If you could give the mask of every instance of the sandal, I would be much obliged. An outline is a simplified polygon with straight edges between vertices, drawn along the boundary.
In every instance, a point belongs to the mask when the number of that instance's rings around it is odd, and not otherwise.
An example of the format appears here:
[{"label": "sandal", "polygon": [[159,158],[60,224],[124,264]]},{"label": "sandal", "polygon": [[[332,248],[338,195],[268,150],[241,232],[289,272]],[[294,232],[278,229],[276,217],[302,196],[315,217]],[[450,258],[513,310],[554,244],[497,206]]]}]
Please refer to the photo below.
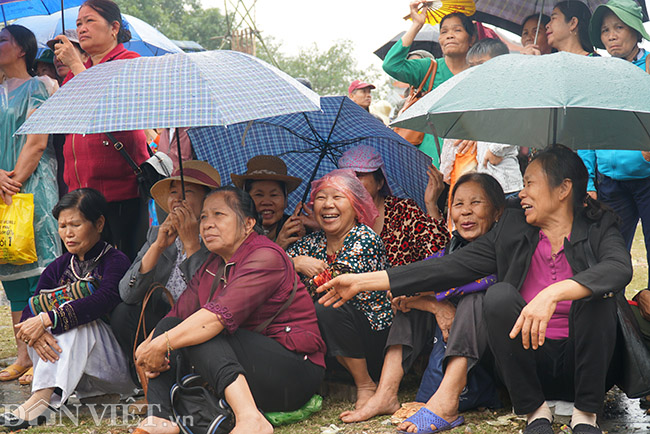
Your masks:
[{"label": "sandal", "polygon": [[4,376],[0,375],[0,381],[11,381],[17,379],[23,375],[31,367],[24,367],[18,364],[13,363],[0,371],[0,374],[5,372],[9,374],[8,376]]},{"label": "sandal", "polygon": [[537,418],[532,422],[527,425],[523,432],[525,434],[554,434],[551,421],[545,418]]},{"label": "sandal", "polygon": [[[22,385],[29,385],[32,383],[34,374],[33,367],[30,367],[18,380],[19,384]],[[31,379],[28,381],[22,378],[27,376],[31,376]]]},{"label": "sandal", "polygon": [[[415,414],[404,420],[404,422],[409,422],[416,426],[418,434],[434,434],[454,428],[464,423],[464,417],[460,416],[450,423],[425,407],[421,407]],[[407,433],[409,432],[399,430],[398,433]],[[432,430],[431,425],[435,425],[436,429]]]}]

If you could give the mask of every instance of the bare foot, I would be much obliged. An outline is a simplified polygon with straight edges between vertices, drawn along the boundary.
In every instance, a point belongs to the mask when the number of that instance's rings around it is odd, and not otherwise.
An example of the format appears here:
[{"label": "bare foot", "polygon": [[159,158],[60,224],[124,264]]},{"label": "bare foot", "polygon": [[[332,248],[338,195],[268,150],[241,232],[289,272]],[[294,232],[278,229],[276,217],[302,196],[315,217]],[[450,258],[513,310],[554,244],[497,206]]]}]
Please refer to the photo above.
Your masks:
[{"label": "bare foot", "polygon": [[379,415],[383,415],[392,414],[400,408],[400,405],[396,395],[388,395],[378,392],[368,399],[364,405],[353,411],[346,411],[340,414],[340,419],[346,423],[365,421]]},{"label": "bare foot", "polygon": [[150,434],[180,434],[180,429],[177,424],[167,419],[157,417],[153,416],[149,416],[138,425],[138,428],[145,430]]},{"label": "bare foot", "polygon": [[[458,417],[458,401],[454,402],[449,402],[452,400],[447,400],[443,397],[439,397],[434,394],[425,405],[425,407],[445,420],[450,423],[454,422]],[[396,429],[410,433],[417,433],[417,429],[414,424],[404,421]],[[437,428],[433,423],[430,428],[434,430]]]},{"label": "bare foot", "polygon": [[370,382],[361,385],[357,385],[356,393],[357,397],[355,405],[355,409],[357,410],[363,407],[366,403],[376,392],[377,386],[374,382],[370,381]]},{"label": "bare foot", "polygon": [[273,427],[265,417],[260,412],[256,412],[248,415],[243,415],[236,419],[236,423],[234,428],[231,432],[231,434],[249,434],[253,433],[260,434],[273,434]]}]

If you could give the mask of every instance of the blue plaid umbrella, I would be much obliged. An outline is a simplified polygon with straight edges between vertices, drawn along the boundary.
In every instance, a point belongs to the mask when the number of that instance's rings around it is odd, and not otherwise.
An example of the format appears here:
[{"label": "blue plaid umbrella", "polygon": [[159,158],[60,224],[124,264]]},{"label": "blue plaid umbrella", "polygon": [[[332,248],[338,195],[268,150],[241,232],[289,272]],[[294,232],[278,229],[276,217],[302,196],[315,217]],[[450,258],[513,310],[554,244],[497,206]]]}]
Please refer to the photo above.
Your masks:
[{"label": "blue plaid umbrella", "polygon": [[[48,15],[63,10],[63,0],[0,0],[0,9],[4,23],[7,24],[7,21],[19,18],[37,15]],[[81,5],[84,0],[66,0],[65,2],[68,7]]]},{"label": "blue plaid umbrella", "polygon": [[[135,17],[126,14],[122,14],[122,18],[126,28],[130,31],[132,36],[129,42],[123,43],[126,49],[136,52],[142,56],[159,56],[171,53],[179,53],[183,51],[162,33],[147,23]],[[32,16],[19,19],[14,23],[26,27],[32,31],[35,35],[40,48],[47,49],[46,43],[57,35],[62,34],[62,28],[61,17],[58,13],[51,15],[46,15]],[[73,27],[78,15],[79,7],[71,7],[64,10],[63,14],[66,23]]]},{"label": "blue plaid umbrella", "polygon": [[309,181],[322,176],[337,167],[337,161],[344,151],[351,147],[363,144],[375,147],[381,154],[386,166],[389,185],[396,196],[413,198],[425,210],[423,198],[428,179],[426,172],[432,160],[345,96],[321,97],[321,112],[298,113],[257,120],[224,127],[191,128],[188,132],[197,157],[208,162],[220,172],[224,184],[231,182],[229,173],[245,173],[246,163],[251,157],[262,154],[278,156],[284,160],[288,168],[289,175],[303,178],[303,184],[289,196],[289,209],[293,210],[296,205],[309,190]]},{"label": "blue plaid umbrella", "polygon": [[255,57],[240,52],[223,50],[119,60],[96,65],[73,78],[37,109],[19,129],[18,134],[95,133],[161,128],[225,125],[294,112],[316,110],[320,108],[318,95],[281,71]]}]

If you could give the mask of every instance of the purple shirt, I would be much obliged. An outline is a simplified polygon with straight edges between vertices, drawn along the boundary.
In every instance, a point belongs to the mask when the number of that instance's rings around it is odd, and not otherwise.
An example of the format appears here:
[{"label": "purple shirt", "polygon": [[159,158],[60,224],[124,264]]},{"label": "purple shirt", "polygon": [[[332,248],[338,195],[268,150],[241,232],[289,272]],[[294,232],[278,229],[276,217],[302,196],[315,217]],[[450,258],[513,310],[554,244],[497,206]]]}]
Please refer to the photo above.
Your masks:
[{"label": "purple shirt", "polygon": [[[240,327],[251,331],[271,317],[282,307],[290,295],[297,275],[289,258],[282,248],[264,236],[252,232],[227,263],[224,278],[215,289],[214,294],[210,296],[214,276],[223,260],[213,253],[194,276],[186,289],[168,315],[183,320],[202,308],[214,313],[223,325],[226,333],[233,333]],[[325,367],[324,358],[326,348],[319,331],[314,305],[302,282],[298,279],[296,294],[290,306],[276,317],[261,333],[275,340],[289,350],[301,354],[317,365]]]},{"label": "purple shirt", "polygon": [[[120,281],[130,266],[130,262],[126,255],[115,248],[111,248],[106,252],[90,275],[99,280],[100,284],[93,294],[83,298],[71,301],[67,304],[72,308],[69,313],[68,323],[72,328],[96,320],[109,313],[122,301],[119,294],[118,287]],[[52,289],[79,280],[72,276],[69,267],[72,255],[67,251],[47,266],[40,277],[35,294],[39,294],[42,289]],[[100,240],[96,245],[91,248],[84,256],[86,261],[91,261],[99,255],[107,244]],[[52,333],[56,335],[65,331],[62,318],[58,318],[56,327],[52,327]],[[33,316],[28,305],[23,312],[21,322]],[[48,314],[54,325],[54,314],[51,310]]]},{"label": "purple shirt", "polygon": [[[540,229],[539,236],[540,240],[532,257],[531,263],[525,280],[520,291],[522,297],[528,303],[541,291],[552,284],[571,278],[574,274],[565,255],[563,246],[556,254],[552,254],[552,250],[550,241]],[[569,314],[571,306],[571,301],[562,301],[557,304],[555,312],[552,316],[547,326],[546,337],[550,339],[566,339],[569,335]]]}]

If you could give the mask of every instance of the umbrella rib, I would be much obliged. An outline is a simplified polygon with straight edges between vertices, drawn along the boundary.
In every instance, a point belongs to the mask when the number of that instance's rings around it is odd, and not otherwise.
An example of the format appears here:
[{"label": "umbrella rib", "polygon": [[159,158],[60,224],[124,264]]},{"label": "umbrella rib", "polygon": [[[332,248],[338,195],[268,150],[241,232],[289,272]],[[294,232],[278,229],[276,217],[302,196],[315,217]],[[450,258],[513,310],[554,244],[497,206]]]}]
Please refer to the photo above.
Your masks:
[{"label": "umbrella rib", "polygon": [[302,112],[303,116],[304,117],[307,124],[312,132],[319,143],[326,143],[315,129],[311,123],[308,117],[304,111],[303,114]]},{"label": "umbrella rib", "polygon": [[643,123],[636,112],[633,112],[635,117],[639,122],[647,136],[650,138],[650,134],[648,131],[648,130]]},{"label": "umbrella rib", "polygon": [[[287,127],[282,125],[274,124],[269,122],[263,121],[254,121],[252,122],[267,125],[278,128],[284,129],[284,130],[300,139],[313,144],[317,143],[317,140],[315,143],[314,140],[299,134]],[[318,134],[313,130],[312,128],[312,132],[315,134]]]},{"label": "umbrella rib", "polygon": [[342,98],[340,106],[339,109],[332,125],[332,127],[329,134],[327,140],[328,144],[330,140],[337,123],[342,111],[346,98]]}]

